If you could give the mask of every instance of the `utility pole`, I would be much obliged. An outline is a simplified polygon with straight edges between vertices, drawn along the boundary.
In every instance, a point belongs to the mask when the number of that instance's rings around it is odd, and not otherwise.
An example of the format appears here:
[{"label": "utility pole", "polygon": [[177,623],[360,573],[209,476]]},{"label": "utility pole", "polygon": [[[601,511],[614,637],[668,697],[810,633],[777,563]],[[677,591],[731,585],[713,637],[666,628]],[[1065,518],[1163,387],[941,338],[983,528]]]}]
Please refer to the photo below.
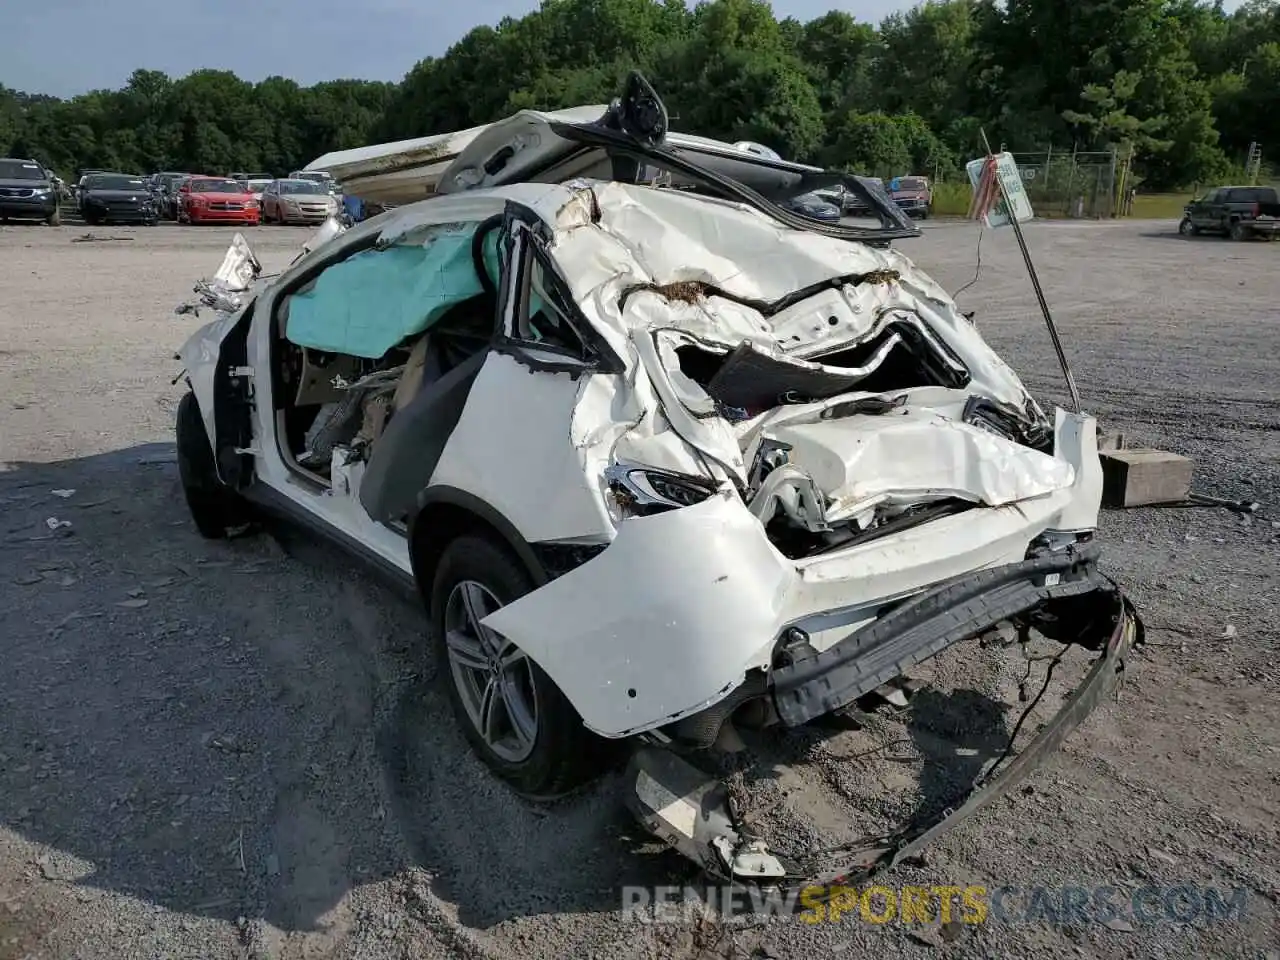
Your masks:
[{"label": "utility pole", "polygon": [[1246,162],[1246,171],[1250,185],[1256,185],[1260,174],[1262,155],[1261,145],[1255,141],[1250,144]]},{"label": "utility pole", "polygon": [[1115,191],[1116,181],[1116,171],[1117,161],[1116,148],[1113,144],[1111,148],[1108,183],[1109,211],[1109,217],[1115,218],[1116,214],[1116,195]]}]

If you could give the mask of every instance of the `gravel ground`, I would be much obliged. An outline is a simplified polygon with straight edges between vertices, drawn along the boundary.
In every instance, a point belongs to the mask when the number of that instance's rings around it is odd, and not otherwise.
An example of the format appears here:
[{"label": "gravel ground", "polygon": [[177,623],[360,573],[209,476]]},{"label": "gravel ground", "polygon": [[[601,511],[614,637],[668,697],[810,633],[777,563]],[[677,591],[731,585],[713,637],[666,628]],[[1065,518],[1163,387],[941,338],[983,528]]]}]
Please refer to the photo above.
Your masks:
[{"label": "gravel ground", "polygon": [[[214,545],[199,539],[188,519],[173,464],[174,350],[200,320],[170,316],[196,279],[214,270],[232,231],[167,227],[96,232],[131,240],[72,244],[83,228],[0,227],[0,605],[0,960],[15,958],[758,957],[854,956],[866,951],[982,957],[1275,957],[1280,927],[1280,722],[1276,576],[1280,566],[1279,283],[1274,245],[1176,237],[1172,224],[1033,224],[1026,230],[1088,408],[1131,443],[1150,443],[1195,457],[1198,490],[1265,504],[1251,519],[1217,509],[1153,509],[1104,514],[1107,564],[1141,606],[1151,640],[1116,703],[1105,704],[1025,786],[960,828],[887,883],[1117,887],[1122,897],[1147,885],[1207,884],[1248,891],[1244,918],[1228,921],[1031,922],[911,930],[899,923],[641,924],[619,913],[621,884],[681,884],[692,878],[679,860],[644,841],[623,811],[616,777],[550,809],[517,803],[469,754],[441,696],[414,696],[436,671],[422,659],[424,620],[415,603],[356,569],[338,552],[293,530]],[[1046,403],[1063,397],[1055,360],[1012,238],[987,233],[978,280],[959,300]],[[973,279],[977,231],[969,224],[929,224],[925,237],[901,245],[951,290]],[[285,264],[307,232],[259,227],[251,238],[269,269]],[[875,780],[882,813],[912,804],[875,776],[825,758],[830,785]],[[849,737],[890,737],[891,718]],[[984,681],[993,692],[1012,683],[999,669]]]}]

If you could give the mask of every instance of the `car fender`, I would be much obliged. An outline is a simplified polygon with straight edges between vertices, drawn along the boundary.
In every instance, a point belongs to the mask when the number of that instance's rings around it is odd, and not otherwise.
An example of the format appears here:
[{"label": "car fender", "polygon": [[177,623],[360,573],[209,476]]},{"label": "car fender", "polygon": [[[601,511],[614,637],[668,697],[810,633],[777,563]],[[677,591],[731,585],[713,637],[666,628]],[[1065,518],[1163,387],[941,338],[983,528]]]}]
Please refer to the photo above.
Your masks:
[{"label": "car fender", "polygon": [[785,620],[788,594],[798,579],[792,566],[772,549],[761,526],[736,498],[723,494],[679,510],[623,521],[614,542],[592,559],[484,618],[484,624],[512,641],[545,670],[592,731],[613,739],[652,729],[715,704],[743,682],[748,670],[769,666],[774,641]]},{"label": "car fender", "polygon": [[216,434],[214,407],[214,381],[222,344],[246,311],[242,310],[232,314],[219,314],[217,319],[198,328],[178,350],[177,357],[184,365],[188,383],[195,395],[208,436],[212,439]]}]

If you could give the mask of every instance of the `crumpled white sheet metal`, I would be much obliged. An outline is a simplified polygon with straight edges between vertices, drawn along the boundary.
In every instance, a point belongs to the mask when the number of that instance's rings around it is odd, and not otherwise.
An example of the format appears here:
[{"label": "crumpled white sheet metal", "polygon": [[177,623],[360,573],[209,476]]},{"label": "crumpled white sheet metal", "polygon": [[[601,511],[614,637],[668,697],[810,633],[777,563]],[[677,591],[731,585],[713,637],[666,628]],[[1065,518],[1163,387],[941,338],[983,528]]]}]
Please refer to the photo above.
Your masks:
[{"label": "crumpled white sheet metal", "polygon": [[198,281],[192,290],[198,295],[198,302],[187,302],[178,306],[174,313],[179,315],[188,314],[198,315],[200,303],[219,313],[233,313],[245,303],[243,295],[250,290],[262,269],[247,240],[241,233],[236,233],[218,269],[211,279]]},{"label": "crumpled white sheet metal", "polygon": [[[966,365],[973,379],[973,390],[1001,403],[1038,410],[1016,374],[987,344],[939,286],[896,249],[882,250],[786,227],[746,206],[628,184],[595,182],[592,186],[599,215],[595,223],[583,224],[575,207],[557,233],[552,252],[589,320],[618,350],[637,331],[673,328],[735,348],[745,338],[783,354],[809,356],[864,339],[895,314],[923,322]],[[869,283],[821,292],[767,319],[752,307],[714,296],[695,303],[675,302],[655,293],[633,293],[620,308],[621,292],[637,284],[664,285],[688,281],[713,285],[743,299],[773,302],[800,289],[839,277],[885,270],[897,271],[900,279],[891,283]]]},{"label": "crumpled white sheet metal", "polygon": [[1072,464],[930,410],[906,408],[881,415],[858,415],[812,423],[784,426],[765,431],[771,438],[792,445],[789,461],[809,474],[820,489],[835,501],[827,509],[827,519],[832,522],[880,503],[903,504],[942,498],[956,498],[988,506],[998,506],[1039,497],[1071,486],[1076,476]]},{"label": "crumpled white sheet metal", "polygon": [[[625,362],[622,374],[533,374],[510,355],[489,357],[431,482],[453,484],[492,502],[528,540],[613,540],[604,553],[498,611],[485,620],[539,661],[593,729],[610,737],[653,728],[701,709],[725,695],[751,668],[767,666],[773,640],[784,625],[820,616],[833,637],[883,603],[960,573],[1022,558],[1031,539],[1046,531],[1095,527],[1101,480],[1092,418],[1058,413],[1053,459],[959,423],[966,399],[976,393],[1023,410],[1037,410],[1020,382],[934,283],[901,254],[787,229],[747,208],[627,184],[597,183],[586,186],[526,184],[413,206],[380,226],[384,241],[463,210],[484,216],[514,199],[557,224],[550,250],[586,318]],[[905,413],[822,421],[821,411],[842,399],[781,407],[732,426],[709,409],[694,381],[681,377],[671,352],[676,333],[733,349],[746,337],[783,358],[813,357],[874,333],[892,315],[916,319],[928,327],[973,374],[969,389],[905,388]],[[758,518],[729,488],[698,505],[648,517],[624,517],[605,491],[603,469],[616,460],[741,480],[755,447],[764,435],[794,443],[792,461],[845,510],[857,512],[875,499],[962,496],[991,506],[805,560],[790,561],[774,548]],[[703,280],[741,296],[770,301],[833,276],[895,269],[899,280],[828,289],[772,317],[720,297],[685,302],[648,291],[619,300],[631,285]],[[210,432],[212,360],[237,315],[225,314],[196,333],[183,348]]]},{"label": "crumpled white sheet metal", "polygon": [[609,549],[585,565],[486,617],[483,623],[513,640],[537,662],[549,666],[557,683],[591,729],[606,736],[617,736],[714,703],[742,680],[746,667],[767,665],[773,636],[771,629],[782,615],[792,574],[771,547],[755,519],[737,502],[724,495],[678,511],[624,522]]},{"label": "crumpled white sheet metal", "polygon": [[303,246],[301,256],[309,253],[322,246],[341,234],[345,233],[348,228],[342,223],[336,215],[331,215],[320,225],[316,231]]},{"label": "crumpled white sheet metal", "polygon": [[675,511],[621,521],[609,550],[488,616],[484,622],[522,648],[551,676],[591,729],[608,737],[621,737],[660,726],[700,710],[722,698],[744,678],[746,670],[769,665],[774,640],[788,623],[821,632],[810,635],[821,650],[871,616],[879,606],[955,575],[1023,559],[1029,541],[1045,530],[1069,529],[1069,518],[1082,519],[1101,469],[1094,450],[1075,441],[1097,428],[1092,418],[1059,423],[1058,454],[1077,471],[1073,486],[1029,500],[951,516],[883,538],[803,560],[789,561],[772,547],[760,522],[729,492]]}]

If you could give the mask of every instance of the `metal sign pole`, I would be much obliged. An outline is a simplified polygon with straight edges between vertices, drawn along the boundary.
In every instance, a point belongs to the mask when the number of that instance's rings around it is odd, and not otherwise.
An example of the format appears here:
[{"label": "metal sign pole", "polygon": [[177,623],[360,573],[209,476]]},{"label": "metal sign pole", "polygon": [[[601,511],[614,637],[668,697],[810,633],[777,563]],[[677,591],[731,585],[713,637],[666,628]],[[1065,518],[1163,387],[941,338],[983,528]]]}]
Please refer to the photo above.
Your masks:
[{"label": "metal sign pole", "polygon": [[[1081,413],[1081,405],[1078,391],[1059,336],[1032,260],[1015,211],[1002,179],[997,170],[996,181],[1033,286],[1034,291],[1044,318],[1071,397],[1072,412]],[[984,129],[981,136],[987,153],[991,156],[991,148]]]}]

